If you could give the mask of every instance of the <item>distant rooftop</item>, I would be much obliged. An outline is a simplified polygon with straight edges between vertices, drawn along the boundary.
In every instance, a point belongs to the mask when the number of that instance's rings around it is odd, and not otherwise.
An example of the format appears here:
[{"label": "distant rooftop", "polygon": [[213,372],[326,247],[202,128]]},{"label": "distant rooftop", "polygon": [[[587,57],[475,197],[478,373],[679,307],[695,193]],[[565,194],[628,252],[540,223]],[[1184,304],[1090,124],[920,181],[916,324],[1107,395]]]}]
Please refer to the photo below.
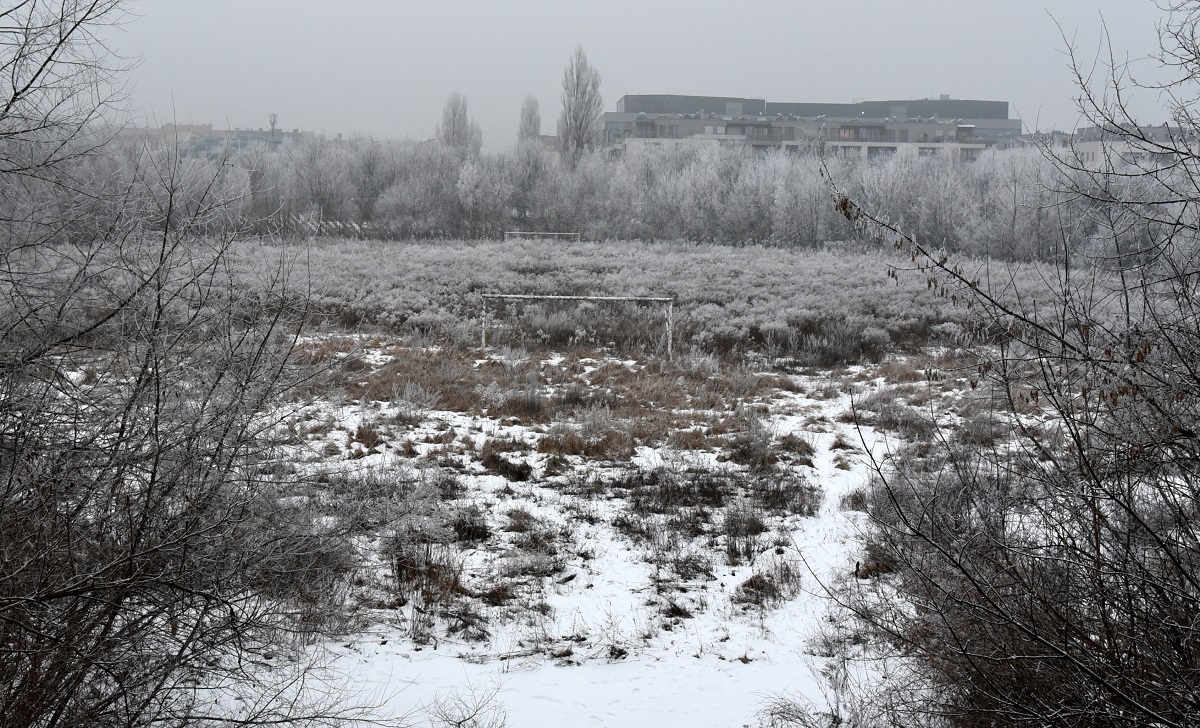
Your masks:
[{"label": "distant rooftop", "polygon": [[779,115],[803,117],[854,118],[924,118],[984,120],[1009,118],[1009,101],[953,99],[946,96],[936,99],[865,101],[854,103],[776,102],[750,98],[661,94],[657,95],[624,95],[617,103],[615,111],[627,113],[666,114],[703,114],[768,116]]}]

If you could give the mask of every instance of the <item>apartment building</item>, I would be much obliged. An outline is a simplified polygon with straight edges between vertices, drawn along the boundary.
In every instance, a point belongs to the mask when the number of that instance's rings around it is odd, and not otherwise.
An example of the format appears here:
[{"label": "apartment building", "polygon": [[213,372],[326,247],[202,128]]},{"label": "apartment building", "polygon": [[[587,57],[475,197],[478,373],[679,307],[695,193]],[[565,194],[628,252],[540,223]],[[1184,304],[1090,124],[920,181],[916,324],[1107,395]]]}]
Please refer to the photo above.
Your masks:
[{"label": "apartment building", "polygon": [[1009,102],[942,98],[895,101],[867,101],[849,104],[769,102],[763,99],[670,95],[626,95],[617,102],[616,111],[603,114],[605,148],[614,156],[633,154],[646,148],[679,145],[738,145],[761,149],[778,149],[870,160],[886,157],[907,148],[920,155],[951,153],[962,159],[974,159],[985,148],[1013,144],[1023,131],[1020,119],[1009,119]]},{"label": "apartment building", "polygon": [[1113,167],[1132,167],[1145,169],[1164,166],[1174,163],[1183,155],[1200,155],[1200,140],[1177,125],[1160,124],[1120,130],[1093,126],[1078,130],[1069,141],[1070,150],[1063,153],[1082,166],[1093,169]]},{"label": "apartment building", "polygon": [[151,140],[178,146],[184,156],[215,158],[236,152],[251,145],[261,145],[271,150],[276,150],[287,140],[315,136],[310,132],[304,132],[297,128],[290,130],[267,128],[240,128],[228,129],[214,128],[212,124],[180,124],[166,123],[156,130],[144,130]]}]

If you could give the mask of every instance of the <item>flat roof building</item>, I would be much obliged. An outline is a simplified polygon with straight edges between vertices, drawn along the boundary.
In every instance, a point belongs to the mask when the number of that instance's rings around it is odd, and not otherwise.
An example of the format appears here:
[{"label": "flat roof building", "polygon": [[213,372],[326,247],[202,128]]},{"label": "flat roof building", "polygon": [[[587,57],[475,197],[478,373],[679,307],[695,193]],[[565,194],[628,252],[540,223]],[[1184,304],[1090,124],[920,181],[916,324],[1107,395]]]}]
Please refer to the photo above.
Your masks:
[{"label": "flat roof building", "polygon": [[1023,128],[1020,119],[1009,119],[1009,102],[942,98],[847,103],[775,102],[753,98],[667,95],[625,95],[617,102],[616,111],[603,114],[605,146],[615,155],[623,154],[631,146],[646,146],[645,140],[658,140],[657,147],[667,140],[690,140],[802,151],[876,159],[910,146],[926,156],[950,149],[967,159],[975,158],[980,150],[993,146],[1007,146],[1018,139]]}]

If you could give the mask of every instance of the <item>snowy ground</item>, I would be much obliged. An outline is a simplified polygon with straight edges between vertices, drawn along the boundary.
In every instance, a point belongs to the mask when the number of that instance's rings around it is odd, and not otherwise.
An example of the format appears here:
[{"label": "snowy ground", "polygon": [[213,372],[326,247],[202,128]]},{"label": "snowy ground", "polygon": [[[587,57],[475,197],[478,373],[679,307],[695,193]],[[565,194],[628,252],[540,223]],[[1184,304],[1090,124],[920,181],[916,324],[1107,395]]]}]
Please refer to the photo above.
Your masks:
[{"label": "snowy ground", "polygon": [[[822,490],[812,515],[776,510],[762,516],[767,530],[748,539],[750,553],[735,566],[728,555],[729,535],[718,533],[722,509],[713,509],[704,532],[683,536],[664,528],[640,538],[619,526],[631,513],[630,499],[603,485],[627,471],[693,473],[700,469],[736,475],[747,469],[719,458],[722,441],[699,450],[640,446],[624,461],[568,456],[566,472],[547,476],[550,457],[535,446],[556,429],[480,413],[430,409],[413,418],[411,402],[322,402],[307,408],[293,423],[293,429],[308,433],[298,456],[309,469],[382,472],[424,459],[454,465],[463,490],[454,503],[477,505],[486,515],[492,533],[486,540],[452,547],[466,594],[481,595],[485,586],[503,584],[518,596],[489,607],[463,596],[452,609],[414,601],[367,610],[368,629],[329,644],[332,681],[360,700],[379,704],[379,713],[421,725],[497,725],[506,716],[508,726],[754,726],[768,724],[762,712],[772,698],[786,694],[824,710],[831,689],[822,675],[838,657],[834,633],[840,620],[827,589],[854,584],[865,513],[844,507],[843,499],[865,486],[872,471],[866,448],[878,459],[896,444],[896,437],[853,422],[850,402],[887,385],[875,372],[851,368],[834,374],[789,374],[786,389],[765,388],[737,405],[752,410],[774,444],[792,435],[811,446],[811,456],[776,463],[765,477],[795,477]],[[531,465],[530,478],[511,482],[477,462],[489,438],[529,443],[529,451],[505,452],[506,459]],[[394,419],[397,407],[407,412],[412,427],[384,433],[370,450],[349,434]],[[455,608],[485,619],[484,637],[453,626]],[[606,361],[583,360],[572,369],[582,383]],[[390,359],[375,349],[359,353],[359,359],[375,370]],[[746,588],[764,578],[779,591],[758,599]],[[690,554],[704,566],[692,574],[670,566]],[[565,358],[556,354],[533,365],[566,370]],[[393,577],[382,568],[368,589],[386,589]],[[553,546],[529,550],[530,535],[547,534]],[[725,513],[750,501],[735,495],[724,502]],[[534,524],[532,533],[505,532],[519,524]],[[471,721],[462,716],[480,704],[483,710]],[[661,524],[666,516],[648,516],[648,522]],[[637,361],[618,363],[637,371]]]}]

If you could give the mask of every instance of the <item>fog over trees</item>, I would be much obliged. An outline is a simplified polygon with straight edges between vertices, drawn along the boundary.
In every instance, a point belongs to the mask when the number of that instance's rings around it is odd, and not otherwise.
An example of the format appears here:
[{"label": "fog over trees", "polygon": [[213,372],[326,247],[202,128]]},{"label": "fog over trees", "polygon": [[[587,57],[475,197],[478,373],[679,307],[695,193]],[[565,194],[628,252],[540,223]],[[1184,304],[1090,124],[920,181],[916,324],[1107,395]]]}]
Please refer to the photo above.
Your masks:
[{"label": "fog over trees", "polygon": [[[467,98],[455,92],[447,98],[434,142],[399,142],[362,137],[345,140],[313,135],[290,136],[281,146],[203,147],[194,164],[230,164],[235,172],[222,181],[239,200],[231,212],[240,224],[258,232],[290,232],[316,228],[375,238],[499,237],[506,229],[552,232],[579,232],[587,239],[687,240],[810,247],[858,235],[830,206],[823,168],[867,207],[928,243],[951,251],[1009,259],[1055,259],[1066,245],[1082,245],[1091,233],[1086,201],[1065,192],[1075,184],[1052,156],[1037,147],[987,152],[973,164],[960,161],[950,152],[930,157],[902,154],[867,165],[825,157],[818,142],[800,153],[685,144],[631,151],[618,160],[601,153],[599,74],[579,47],[564,71],[558,153],[538,143],[542,116],[534,96],[523,101],[517,145],[505,151],[482,154],[479,126],[469,115]],[[173,142],[150,136],[150,145]]]},{"label": "fog over trees", "polygon": [[534,96],[528,95],[522,104],[518,136],[518,142],[531,141],[536,141],[541,133],[541,118],[538,100]]},{"label": "fog over trees", "polygon": [[482,132],[479,126],[468,114],[467,101],[462,94],[455,92],[449,96],[443,109],[442,120],[437,129],[436,139],[443,145],[449,148],[477,155],[482,147]]},{"label": "fog over trees", "polygon": [[[365,237],[498,237],[520,219],[522,229],[582,233],[586,239],[624,238],[808,246],[855,237],[856,233],[832,210],[821,170],[825,167],[870,207],[928,242],[954,251],[1015,259],[1050,259],[1063,247],[1062,224],[1089,226],[1081,200],[1057,192],[1058,168],[1037,148],[989,152],[970,165],[949,157],[911,158],[902,156],[869,166],[822,159],[814,155],[760,154],[737,148],[679,148],[639,152],[617,162],[583,154],[574,166],[528,137],[509,151],[482,155],[471,145],[468,121],[459,145],[398,142],[361,138],[342,141],[312,137],[285,142],[278,150],[252,146],[232,152],[229,184],[246,192],[234,209],[242,223],[261,231],[289,231],[319,217],[324,223],[358,225],[346,230]],[[1077,243],[1086,238],[1087,229],[1069,238]]]}]

